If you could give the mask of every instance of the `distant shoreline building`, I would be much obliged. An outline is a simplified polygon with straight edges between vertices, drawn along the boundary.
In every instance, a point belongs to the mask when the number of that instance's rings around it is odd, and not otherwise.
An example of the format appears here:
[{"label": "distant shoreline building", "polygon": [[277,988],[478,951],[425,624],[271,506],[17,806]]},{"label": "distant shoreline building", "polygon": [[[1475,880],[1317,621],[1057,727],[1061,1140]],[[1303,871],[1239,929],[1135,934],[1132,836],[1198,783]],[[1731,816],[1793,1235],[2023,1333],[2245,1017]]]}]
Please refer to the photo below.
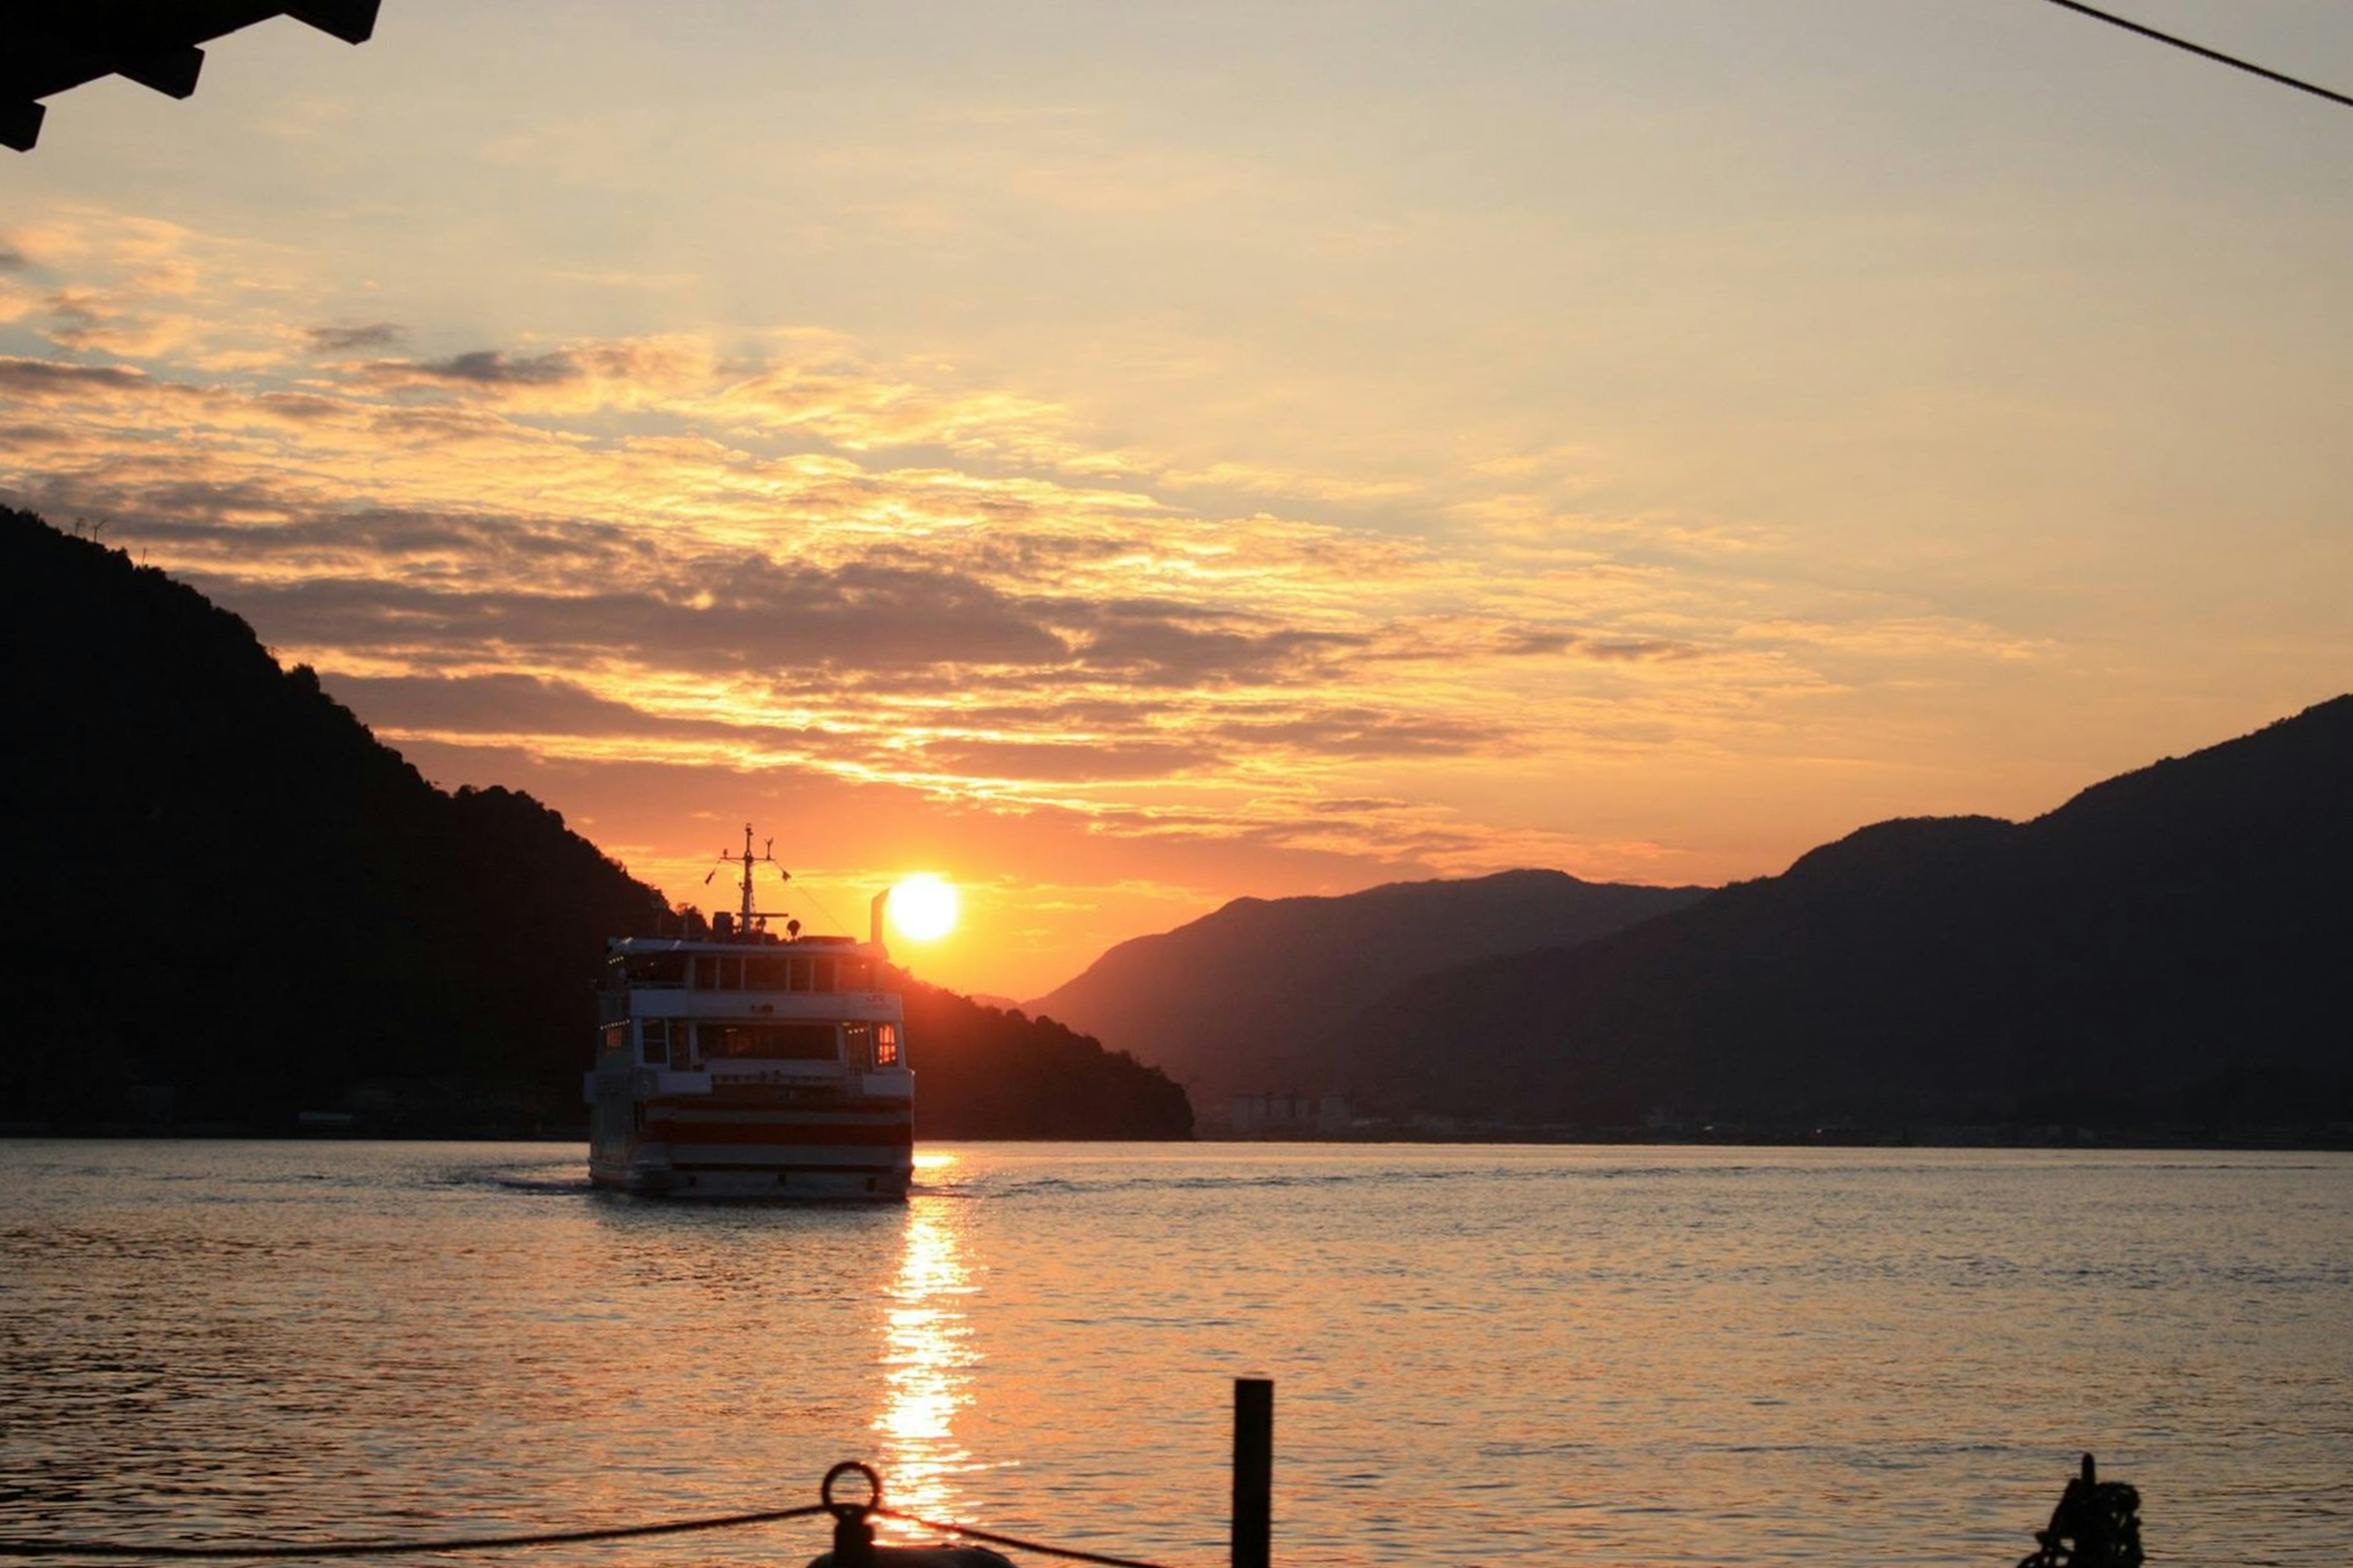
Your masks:
[{"label": "distant shoreline building", "polygon": [[1354,1118],[1350,1100],[1343,1093],[1328,1093],[1314,1098],[1293,1091],[1237,1094],[1230,1101],[1229,1129],[1233,1137],[1343,1137],[1354,1129]]}]

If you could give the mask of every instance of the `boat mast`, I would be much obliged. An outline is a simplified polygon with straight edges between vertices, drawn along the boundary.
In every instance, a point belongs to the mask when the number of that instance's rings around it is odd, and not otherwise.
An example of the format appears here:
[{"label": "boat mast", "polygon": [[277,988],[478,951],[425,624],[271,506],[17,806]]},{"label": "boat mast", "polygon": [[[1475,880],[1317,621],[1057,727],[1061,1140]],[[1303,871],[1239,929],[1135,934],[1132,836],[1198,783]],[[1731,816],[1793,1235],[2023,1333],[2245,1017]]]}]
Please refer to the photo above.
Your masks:
[{"label": "boat mast", "polygon": [[[753,851],[753,825],[745,823],[744,847],[739,856],[728,851],[722,851],[722,861],[738,861],[741,867],[740,893],[740,910],[737,931],[742,939],[749,941],[754,929],[754,919],[765,920],[765,915],[754,908],[754,873],[755,866],[762,863],[776,864],[773,854],[773,838],[765,841],[761,853],[755,856]],[[780,879],[790,881],[790,873],[778,866]]]}]

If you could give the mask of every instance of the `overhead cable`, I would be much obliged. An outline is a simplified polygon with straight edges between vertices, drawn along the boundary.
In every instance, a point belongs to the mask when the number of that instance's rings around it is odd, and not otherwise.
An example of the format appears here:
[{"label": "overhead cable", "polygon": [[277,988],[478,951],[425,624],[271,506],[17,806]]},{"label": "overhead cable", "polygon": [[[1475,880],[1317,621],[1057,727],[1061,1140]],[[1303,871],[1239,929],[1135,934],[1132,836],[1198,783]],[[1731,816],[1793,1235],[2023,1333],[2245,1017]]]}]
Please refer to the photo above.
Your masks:
[{"label": "overhead cable", "polygon": [[2286,75],[2074,0],[2049,0],[2052,4],[2198,56],[2352,109],[2353,98]]}]

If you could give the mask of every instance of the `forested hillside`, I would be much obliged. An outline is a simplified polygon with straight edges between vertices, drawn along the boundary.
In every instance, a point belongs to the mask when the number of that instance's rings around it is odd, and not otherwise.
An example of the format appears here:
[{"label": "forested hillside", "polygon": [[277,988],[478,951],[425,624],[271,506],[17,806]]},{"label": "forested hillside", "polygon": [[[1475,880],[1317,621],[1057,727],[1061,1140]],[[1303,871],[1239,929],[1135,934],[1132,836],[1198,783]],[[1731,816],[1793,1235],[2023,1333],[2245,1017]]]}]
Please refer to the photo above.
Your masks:
[{"label": "forested hillside", "polygon": [[[440,791],[328,696],[310,668],[282,669],[242,620],[164,574],[21,511],[0,509],[0,975],[12,1026],[0,1044],[0,1124],[284,1131],[303,1109],[353,1112],[360,1128],[405,1132],[573,1129],[596,1016],[591,985],[608,935],[654,932],[665,902],[533,798],[501,788]],[[923,1125],[971,1136],[1183,1136],[1190,1126],[1181,1090],[1082,1038],[930,994],[912,999],[911,1045],[933,1064],[919,1079]]]}]

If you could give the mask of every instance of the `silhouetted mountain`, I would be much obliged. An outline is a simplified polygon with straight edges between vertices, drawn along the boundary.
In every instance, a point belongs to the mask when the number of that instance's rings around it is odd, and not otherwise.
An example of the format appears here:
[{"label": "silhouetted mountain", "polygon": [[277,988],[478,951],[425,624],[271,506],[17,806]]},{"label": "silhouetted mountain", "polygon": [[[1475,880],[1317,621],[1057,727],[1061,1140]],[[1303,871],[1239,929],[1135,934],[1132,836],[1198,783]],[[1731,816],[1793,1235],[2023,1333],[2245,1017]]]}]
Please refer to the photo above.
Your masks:
[{"label": "silhouetted mountain", "polygon": [[1345,896],[1239,900],[1169,932],[1131,940],[1112,948],[1082,974],[1029,1006],[1031,1011],[1068,1022],[1213,1094],[1292,1086],[1285,1079],[1319,1078],[1324,1068],[1302,1047],[1397,983],[1481,957],[1583,942],[1692,903],[1707,889],[1587,883],[1555,870],[1516,870],[1472,879],[1391,884]]},{"label": "silhouetted mountain", "polygon": [[1575,949],[1493,959],[1396,989],[1328,1037],[1350,1060],[1352,1086],[1377,1109],[1528,1123],[1628,1124],[1645,1115],[1782,1127],[1843,1118],[1869,1126],[2042,1122],[2145,1129],[2319,1125],[2353,1117],[2353,697],[2342,697],[2244,738],[2103,783],[2024,826],[1983,817],[1888,821],[1809,853],[1779,877],[1731,886],[1690,908]]},{"label": "silhouetted mountain", "polygon": [[[501,789],[438,791],[323,691],[309,668],[282,670],[241,619],[127,556],[0,507],[0,986],[11,1024],[0,1048],[0,1122],[226,1124],[267,1131],[290,1127],[298,1110],[356,1110],[366,1124],[409,1131],[581,1125],[579,1086],[596,1022],[592,984],[608,935],[654,932],[665,903],[530,796]],[[1068,1031],[979,1008],[926,986],[908,995],[921,1125],[934,1136],[1184,1136],[1191,1120],[1181,1089]]]},{"label": "silhouetted mountain", "polygon": [[1018,1011],[984,1005],[934,986],[910,983],[903,992],[909,1038],[919,1085],[914,1114],[918,1135],[925,1138],[1089,1139],[1184,1139],[1193,1132],[1193,1112],[1184,1089],[1161,1072],[1050,1020],[1030,1019]]}]

